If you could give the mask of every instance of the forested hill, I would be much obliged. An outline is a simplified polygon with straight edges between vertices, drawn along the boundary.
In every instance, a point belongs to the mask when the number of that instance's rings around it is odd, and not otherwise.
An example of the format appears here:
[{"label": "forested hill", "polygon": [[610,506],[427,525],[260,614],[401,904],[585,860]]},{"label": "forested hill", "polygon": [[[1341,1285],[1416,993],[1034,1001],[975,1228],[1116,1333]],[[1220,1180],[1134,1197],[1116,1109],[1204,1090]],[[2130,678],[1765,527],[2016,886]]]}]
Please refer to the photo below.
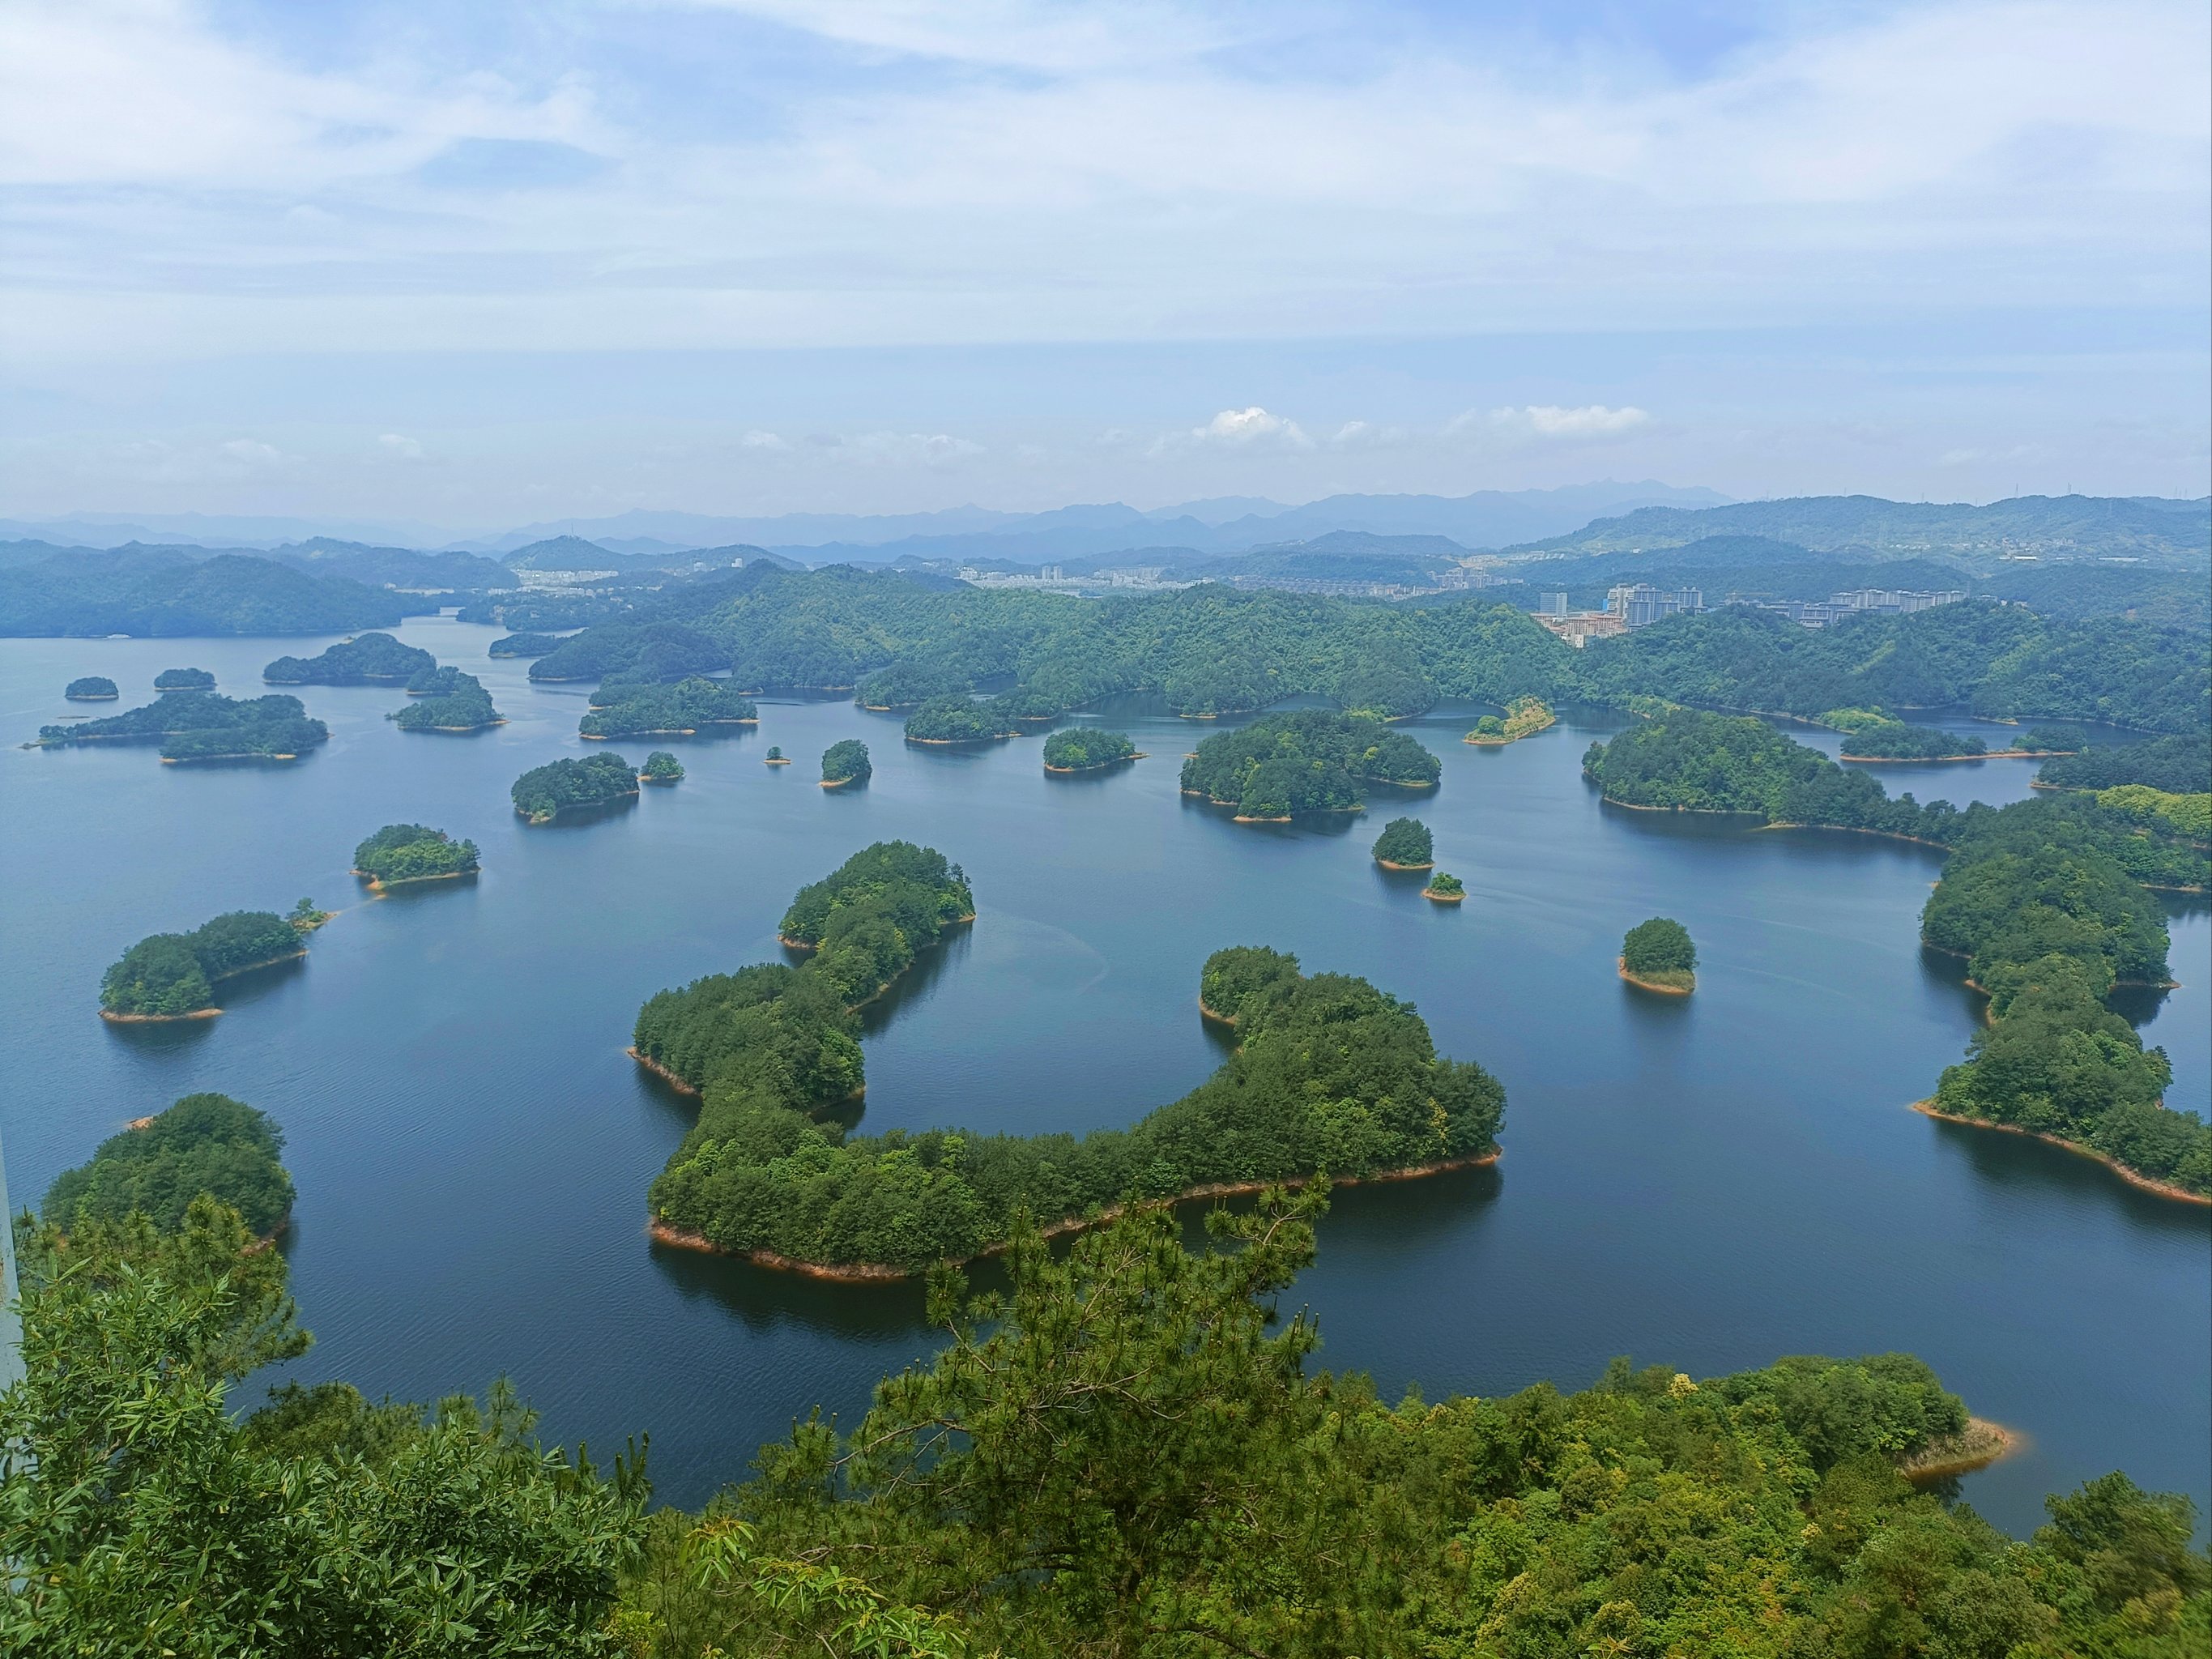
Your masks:
[{"label": "forested hill", "polygon": [[1511,549],[1509,552],[1555,551],[1602,552],[1674,546],[1721,535],[1764,536],[1819,552],[1860,550],[1881,556],[1943,556],[1991,558],[2028,552],[2045,561],[2136,556],[2158,564],[2201,569],[2212,561],[2212,501],[2077,496],[2015,498],[1984,505],[1894,502],[1869,495],[1793,498],[1696,509],[1655,506],[1594,522],[1577,532]]},{"label": "forested hill", "polygon": [[395,626],[407,615],[435,611],[434,601],[404,597],[341,577],[317,575],[269,559],[236,554],[193,561],[164,550],[125,549],[106,553],[70,551],[35,563],[0,572],[0,636],[56,637],[231,635],[329,633]]}]

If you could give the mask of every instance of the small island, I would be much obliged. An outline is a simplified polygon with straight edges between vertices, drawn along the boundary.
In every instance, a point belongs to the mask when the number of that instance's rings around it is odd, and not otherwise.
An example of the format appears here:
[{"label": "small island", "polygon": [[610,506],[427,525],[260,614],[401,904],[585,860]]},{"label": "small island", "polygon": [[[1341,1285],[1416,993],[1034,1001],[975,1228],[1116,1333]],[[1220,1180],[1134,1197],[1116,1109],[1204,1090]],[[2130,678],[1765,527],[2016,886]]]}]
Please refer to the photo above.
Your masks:
[{"label": "small island", "polygon": [[515,812],[533,826],[550,823],[563,811],[606,805],[638,796],[640,786],[633,766],[619,754],[600,753],[580,759],[562,759],[524,773],[510,788]]},{"label": "small island", "polygon": [[656,750],[649,753],[638,775],[641,782],[662,786],[672,786],[680,781],[685,775],[685,769],[672,753],[664,750]]},{"label": "small island", "polygon": [[1372,847],[1373,860],[1384,869],[1408,872],[1430,870],[1434,865],[1432,836],[1427,827],[1417,818],[1400,817],[1389,821]]},{"label": "small island", "polygon": [[820,784],[822,787],[833,789],[866,781],[872,775],[872,764],[867,746],[860,740],[848,738],[832,744],[822,756]]},{"label": "small island", "polygon": [[521,632],[507,635],[491,642],[488,649],[488,656],[497,659],[531,659],[548,654],[563,642],[554,635],[540,633]]},{"label": "small island", "polygon": [[1510,744],[1542,731],[1554,724],[1557,717],[1547,703],[1534,696],[1522,696],[1508,702],[1504,716],[1486,715],[1480,718],[1462,741],[1484,747]]},{"label": "small island", "polygon": [[94,1222],[120,1227],[142,1215],[159,1234],[173,1235],[184,1227],[186,1210],[204,1194],[236,1212],[252,1234],[266,1241],[283,1232],[294,1202],[294,1184],[279,1161],[283,1133],[264,1112],[215,1092],[185,1096],[161,1113],[139,1120],[100,1144],[89,1162],[58,1176],[45,1197],[45,1220],[66,1233]]},{"label": "small island", "polygon": [[580,722],[580,734],[590,739],[655,735],[693,735],[703,728],[757,724],[759,714],[753,702],[723,684],[702,676],[690,676],[673,684],[627,683],[603,688],[592,696],[593,708]]},{"label": "small island", "polygon": [[197,668],[170,668],[161,672],[154,681],[154,688],[159,692],[196,691],[212,690],[216,683],[215,676],[210,672]]},{"label": "small island", "polygon": [[406,884],[475,876],[480,869],[478,849],[471,841],[452,839],[446,831],[416,823],[388,824],[356,846],[351,873],[367,881],[371,890],[380,892]]},{"label": "small island", "polygon": [[321,909],[312,897],[302,896],[286,917],[288,923],[303,937],[319,929],[333,919],[337,913]]},{"label": "small island", "polygon": [[1439,760],[1417,741],[1370,718],[1318,710],[1300,710],[1262,716],[1241,729],[1209,737],[1185,762],[1180,781],[1183,793],[1204,797],[1214,805],[1234,807],[1238,823],[1287,823],[1297,811],[1364,811],[1363,784],[1377,783],[1412,788],[1433,787],[1441,774]]},{"label": "small island", "polygon": [[1043,744],[1042,761],[1046,772],[1068,774],[1099,769],[1144,757],[1126,733],[1094,727],[1069,727],[1052,733]]},{"label": "small island", "polygon": [[279,693],[241,701],[204,691],[173,691],[150,703],[117,715],[68,725],[42,726],[37,746],[65,746],[107,741],[157,743],[164,763],[242,758],[293,761],[303,751],[327,741],[328,729],[321,720],[308,718],[297,698]]},{"label": "small island", "polygon": [[493,704],[489,693],[476,678],[452,667],[435,667],[408,682],[407,693],[416,700],[388,716],[402,731],[442,732],[466,732],[506,723]]},{"label": "small island", "polygon": [[764,763],[769,765],[787,765],[791,763],[788,757],[784,755],[780,746],[771,745],[763,757]]},{"label": "small island", "polygon": [[1672,919],[1656,917],[1637,925],[1625,935],[1618,964],[1620,977],[1642,989],[1670,995],[1688,995],[1694,990],[1697,953],[1686,929]]},{"label": "small island", "polygon": [[92,676],[74,679],[68,684],[64,695],[70,701],[108,701],[119,699],[119,690],[115,681],[106,677]]},{"label": "small island", "polygon": [[272,661],[262,672],[265,683],[282,684],[349,685],[407,683],[421,672],[436,670],[436,660],[430,652],[404,644],[387,633],[371,631],[331,646],[312,659],[286,655]]},{"label": "small island", "polygon": [[221,915],[188,933],[157,933],[137,942],[106,972],[100,993],[101,1017],[117,1023],[151,1022],[212,1017],[222,1011],[214,1003],[213,986],[222,979],[307,954],[303,928],[276,913],[239,911]]},{"label": "small island", "polygon": [[1444,904],[1456,904],[1463,902],[1466,896],[1463,883],[1455,876],[1440,871],[1434,873],[1422,890],[1422,896],[1434,902]]},{"label": "small island", "polygon": [[1018,732],[1006,726],[1006,715],[989,703],[980,703],[964,695],[933,696],[920,704],[904,723],[904,738],[910,743],[940,744],[982,742],[1015,736]]}]

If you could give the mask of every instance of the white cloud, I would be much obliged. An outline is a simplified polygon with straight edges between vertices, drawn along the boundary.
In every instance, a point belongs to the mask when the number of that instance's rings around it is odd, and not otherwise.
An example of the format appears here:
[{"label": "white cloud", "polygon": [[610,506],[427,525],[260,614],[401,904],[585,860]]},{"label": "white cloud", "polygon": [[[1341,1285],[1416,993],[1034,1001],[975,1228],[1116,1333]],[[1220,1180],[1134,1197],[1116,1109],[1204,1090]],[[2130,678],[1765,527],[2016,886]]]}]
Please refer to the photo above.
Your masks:
[{"label": "white cloud", "polygon": [[[1601,404],[1583,406],[1535,405],[1492,410],[1488,418],[1491,425],[1504,431],[1550,440],[1596,440],[1620,436],[1649,423],[1650,417],[1645,410],[1632,406],[1612,408]],[[1463,416],[1451,423],[1453,428],[1464,430],[1468,418]]]},{"label": "white cloud", "polygon": [[791,445],[777,433],[757,429],[745,432],[737,441],[740,448],[757,451],[781,453],[790,451]]},{"label": "white cloud", "polygon": [[1313,441],[1294,421],[1276,416],[1256,405],[1240,410],[1224,410],[1216,414],[1208,423],[1190,430],[1189,439],[1199,443],[1247,447],[1264,446],[1310,448]]},{"label": "white cloud", "polygon": [[406,461],[421,460],[424,455],[423,447],[416,439],[398,434],[387,433],[380,435],[376,441],[379,453],[387,459]]},{"label": "white cloud", "polygon": [[228,460],[245,467],[257,469],[281,466],[289,459],[279,448],[260,441],[246,437],[226,441],[218,446],[219,453]]}]

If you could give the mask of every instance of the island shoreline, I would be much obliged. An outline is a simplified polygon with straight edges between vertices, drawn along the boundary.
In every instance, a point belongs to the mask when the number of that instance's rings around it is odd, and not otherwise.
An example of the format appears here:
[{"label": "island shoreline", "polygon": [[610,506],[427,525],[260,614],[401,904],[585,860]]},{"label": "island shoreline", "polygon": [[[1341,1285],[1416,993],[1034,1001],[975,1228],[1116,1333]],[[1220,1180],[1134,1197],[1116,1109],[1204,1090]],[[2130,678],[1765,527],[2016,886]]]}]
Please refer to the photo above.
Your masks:
[{"label": "island shoreline", "polygon": [[1939,1110],[1931,1097],[1911,1103],[1911,1109],[1938,1121],[2022,1136],[2051,1145],[2100,1164],[2131,1185],[2166,1200],[2212,1207],[2212,1197],[2151,1177],[2104,1152],[2083,1144],[2020,1126]]}]

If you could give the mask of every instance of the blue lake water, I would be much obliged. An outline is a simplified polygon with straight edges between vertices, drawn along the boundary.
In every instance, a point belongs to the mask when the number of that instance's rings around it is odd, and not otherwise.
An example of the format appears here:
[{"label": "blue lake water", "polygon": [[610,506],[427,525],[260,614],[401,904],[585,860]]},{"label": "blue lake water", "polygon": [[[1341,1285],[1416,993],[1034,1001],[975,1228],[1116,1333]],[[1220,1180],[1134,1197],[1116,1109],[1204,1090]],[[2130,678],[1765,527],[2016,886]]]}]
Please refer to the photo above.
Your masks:
[{"label": "blue lake water", "polygon": [[[2212,1500],[2212,1212],[2160,1200],[2056,1148],[1931,1121],[1906,1109],[1962,1052],[1978,1013],[1955,964],[1919,949],[1916,915],[1941,865],[1934,851],[1862,836],[1763,831],[1606,808],[1578,775],[1582,750],[1619,722],[1588,714],[1503,750],[1462,745],[1474,707],[1408,723],[1445,764],[1438,792],[1309,824],[1243,827],[1176,790],[1180,756],[1210,730],[1136,699],[1097,714],[1131,732],[1149,757],[1104,775],[1048,778],[1033,736],[973,753],[903,745],[897,720],[836,702],[766,703],[756,733],[672,742],[691,775],[598,823],[527,829],[510,812],[507,787],[527,766],[581,752],[582,688],[532,688],[524,663],[484,658],[495,630],[426,618],[401,634],[485,679],[510,723],[472,738],[401,734],[383,716],[404,700],[393,689],[305,689],[333,741],[294,767],[164,767],[149,748],[0,752],[4,1000],[11,1013],[0,1123],[19,1203],[130,1119],[204,1088],[248,1099],[283,1123],[301,1199],[287,1249],[313,1351],[285,1374],[423,1399],[512,1375],[555,1437],[605,1447],[648,1430],[661,1497],[695,1504],[816,1403],[852,1419],[881,1373],[932,1350],[915,1287],[828,1285],[649,1244],[643,1193],[686,1129],[690,1109],[623,1054],[637,1005],[655,989],[777,955],[774,927],[793,890],[872,840],[902,836],[942,848],[970,874],[980,919],[868,1013],[866,1127],[1085,1128],[1125,1123],[1200,1082],[1223,1053],[1194,1007],[1200,963],[1224,944],[1270,944],[1416,1000],[1444,1052],[1488,1066],[1509,1090],[1504,1158],[1492,1170],[1340,1193],[1300,1292],[1321,1318],[1325,1364],[1370,1370],[1387,1395],[1585,1386],[1617,1352],[1705,1375],[1802,1352],[1918,1352],[1980,1413],[2027,1431],[2026,1451],[1964,1482],[1967,1498],[2007,1528],[2033,1527],[2043,1494],[2111,1468]],[[342,910],[301,964],[225,985],[222,1018],[176,1027],[109,1028],[94,1015],[100,972],[134,939],[240,907],[285,908],[304,894]],[[103,672],[140,702],[163,666],[204,665],[235,696],[258,693],[262,663],[326,641],[0,641],[0,737],[12,744],[65,714],[64,682]],[[2212,927],[2203,908],[2175,904],[2172,992],[2130,1008],[2174,1060],[2173,1105],[2212,1108]],[[366,902],[346,872],[357,840],[398,819],[439,824],[483,848],[482,879]],[[1620,933],[1654,913],[1685,921],[1704,957],[1694,999],[1651,998],[1615,976]],[[1469,900],[1447,910],[1370,863],[1369,842],[1399,810],[1424,817]],[[2022,799],[2034,762],[1882,768],[1888,787],[1959,801]],[[865,791],[823,792],[812,763],[829,742],[858,734],[877,769]]]}]

